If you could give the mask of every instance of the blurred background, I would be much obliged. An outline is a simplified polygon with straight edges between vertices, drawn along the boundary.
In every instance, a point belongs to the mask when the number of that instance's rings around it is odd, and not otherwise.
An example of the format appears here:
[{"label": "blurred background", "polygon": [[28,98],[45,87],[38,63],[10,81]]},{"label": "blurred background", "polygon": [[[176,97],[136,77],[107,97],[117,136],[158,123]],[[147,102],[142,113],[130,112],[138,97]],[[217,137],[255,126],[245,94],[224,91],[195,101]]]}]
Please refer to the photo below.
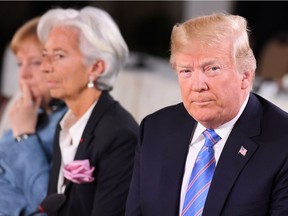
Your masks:
[{"label": "blurred background", "polygon": [[285,1],[40,1],[0,1],[0,10],[1,35],[0,46],[0,85],[1,95],[9,98],[18,90],[17,75],[17,66],[14,58],[9,49],[9,43],[16,29],[29,19],[42,14],[47,10],[51,8],[61,7],[65,8],[69,7],[78,8],[89,5],[99,7],[110,13],[118,25],[131,51],[130,58],[120,75],[111,94],[125,106],[134,116],[139,123],[144,116],[165,106],[177,103],[181,101],[180,93],[178,88],[177,79],[169,64],[169,44],[171,30],[175,23],[183,22],[189,18],[214,12],[227,12],[244,16],[248,21],[251,31],[251,44],[257,60],[257,67],[254,90],[283,109],[288,111],[288,21],[287,5]]}]

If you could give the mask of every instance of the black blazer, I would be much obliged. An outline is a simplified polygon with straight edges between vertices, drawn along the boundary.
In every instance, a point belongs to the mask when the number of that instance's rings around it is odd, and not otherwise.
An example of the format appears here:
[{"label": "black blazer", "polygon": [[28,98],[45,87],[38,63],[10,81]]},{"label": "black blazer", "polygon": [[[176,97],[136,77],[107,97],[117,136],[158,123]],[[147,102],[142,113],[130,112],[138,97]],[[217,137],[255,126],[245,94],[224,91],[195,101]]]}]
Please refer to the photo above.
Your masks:
[{"label": "black blazer", "polygon": [[[250,93],[248,104],[232,130],[219,159],[207,198],[202,216],[243,216],[288,215],[288,115],[283,111],[261,97]],[[196,122],[186,111],[182,103],[159,111],[147,117],[142,121],[140,129],[140,145],[137,149],[134,171],[127,203],[126,216],[179,216],[179,204],[182,181],[188,149]],[[245,156],[238,153],[241,146],[248,150]]]},{"label": "black blazer", "polygon": [[[138,125],[129,113],[121,107],[119,103],[115,101],[105,90],[101,95],[96,105],[93,110],[85,128],[78,148],[75,156],[75,160],[89,159],[91,166],[95,167],[93,174],[95,180],[91,183],[77,184],[69,181],[65,189],[66,201],[61,209],[54,215],[69,216],[90,216],[94,215],[101,216],[119,216],[124,215],[126,201],[132,173],[135,148],[137,143]],[[59,144],[59,138],[60,126],[59,124],[55,136],[53,162],[52,170],[49,182],[48,194],[57,192],[58,175],[61,162],[61,154]]]}]

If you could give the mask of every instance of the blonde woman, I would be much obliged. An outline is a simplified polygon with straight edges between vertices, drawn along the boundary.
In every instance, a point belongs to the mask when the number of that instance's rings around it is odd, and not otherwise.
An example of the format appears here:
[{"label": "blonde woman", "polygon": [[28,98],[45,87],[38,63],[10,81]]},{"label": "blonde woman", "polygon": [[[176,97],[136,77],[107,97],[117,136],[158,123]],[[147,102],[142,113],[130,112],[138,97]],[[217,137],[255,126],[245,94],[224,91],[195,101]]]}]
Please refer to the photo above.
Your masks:
[{"label": "blonde woman", "polygon": [[64,103],[51,97],[45,78],[40,69],[42,61],[42,53],[43,47],[38,39],[36,30],[39,18],[34,18],[20,27],[14,35],[11,42],[11,48],[16,57],[19,69],[18,73],[19,77],[14,80],[19,80],[20,96],[12,99],[7,109],[10,129],[4,133],[0,141],[0,215],[26,215],[34,211],[45,196],[46,197],[52,152],[54,135],[57,123],[66,110]]}]

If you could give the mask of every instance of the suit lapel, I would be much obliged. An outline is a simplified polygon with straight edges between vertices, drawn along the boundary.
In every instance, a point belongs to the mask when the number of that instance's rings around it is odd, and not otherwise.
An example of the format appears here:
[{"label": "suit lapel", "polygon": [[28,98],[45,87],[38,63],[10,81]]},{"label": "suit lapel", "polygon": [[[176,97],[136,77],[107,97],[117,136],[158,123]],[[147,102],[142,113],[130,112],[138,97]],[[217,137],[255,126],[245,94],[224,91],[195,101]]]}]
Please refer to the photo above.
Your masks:
[{"label": "suit lapel", "polygon": [[[113,99],[108,93],[107,91],[103,91],[89,118],[82,135],[79,146],[78,147],[75,155],[74,160],[80,160],[87,159],[87,152],[89,147],[93,140],[95,135],[94,133],[97,126],[102,117],[108,109],[112,106],[115,101]],[[65,193],[67,193],[73,182],[69,181],[68,182],[66,186]],[[59,173],[59,169],[58,167],[58,171]],[[59,166],[60,168],[60,163]]]},{"label": "suit lapel", "polygon": [[57,192],[57,188],[59,172],[60,167],[61,163],[61,153],[59,143],[59,134],[61,129],[60,124],[58,124],[56,129],[54,143],[53,149],[54,148],[52,157],[53,161],[52,168],[49,180],[48,193],[48,194],[55,193]]},{"label": "suit lapel", "polygon": [[113,105],[114,101],[110,95],[105,91],[103,91],[101,95],[90,116],[83,132],[82,136],[80,140],[80,144],[79,145],[74,159],[77,160],[86,159],[87,155],[87,151],[86,151],[93,139],[95,135],[95,129],[97,126],[102,117],[109,108]]},{"label": "suit lapel", "polygon": [[[213,178],[206,201],[203,213],[203,215],[220,215],[223,208],[231,190],[234,184],[241,172],[245,167],[245,166],[256,151],[259,145],[253,141],[253,137],[256,137],[260,132],[260,123],[262,114],[258,111],[261,110],[260,105],[255,96],[251,95],[247,105],[244,111],[236,123],[230,134],[219,159]],[[245,151],[246,148],[247,153],[239,151],[242,148]]]},{"label": "suit lapel", "polygon": [[163,139],[164,147],[164,153],[163,164],[161,172],[161,182],[160,191],[161,193],[160,202],[162,206],[160,206],[161,211],[161,215],[170,216],[178,215],[179,207],[179,200],[181,189],[182,181],[185,165],[188,148],[192,135],[195,124],[196,123],[186,111],[183,106],[181,109],[181,115],[176,117],[180,118],[177,121],[178,128],[174,129],[173,133],[168,135]]}]

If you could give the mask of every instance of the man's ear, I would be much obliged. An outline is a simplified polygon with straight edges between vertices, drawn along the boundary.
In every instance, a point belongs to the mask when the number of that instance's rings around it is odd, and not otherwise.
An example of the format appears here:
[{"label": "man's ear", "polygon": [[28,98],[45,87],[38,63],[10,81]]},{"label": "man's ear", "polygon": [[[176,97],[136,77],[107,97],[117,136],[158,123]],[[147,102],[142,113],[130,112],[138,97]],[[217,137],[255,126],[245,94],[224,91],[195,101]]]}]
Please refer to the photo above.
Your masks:
[{"label": "man's ear", "polygon": [[244,71],[246,72],[242,73],[242,83],[241,85],[242,89],[250,88],[251,87],[252,79],[252,72],[250,71]]}]

